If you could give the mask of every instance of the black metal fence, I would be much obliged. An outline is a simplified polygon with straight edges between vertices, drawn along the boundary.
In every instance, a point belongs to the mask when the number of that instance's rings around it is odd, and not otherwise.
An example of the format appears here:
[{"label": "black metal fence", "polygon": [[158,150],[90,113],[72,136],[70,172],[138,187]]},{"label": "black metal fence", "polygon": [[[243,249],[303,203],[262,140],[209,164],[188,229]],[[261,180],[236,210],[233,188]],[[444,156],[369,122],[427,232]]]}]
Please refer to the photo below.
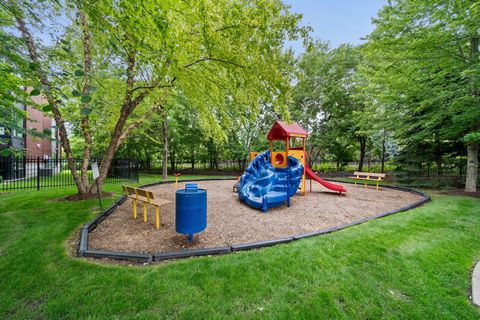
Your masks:
[{"label": "black metal fence", "polygon": [[[0,191],[8,191],[34,189],[38,190],[46,188],[69,186],[76,185],[68,167],[67,160],[60,158],[45,159],[38,157],[0,157]],[[127,181],[138,181],[139,177],[139,167],[137,161],[128,159],[114,159],[111,164],[105,183],[110,184],[121,183]],[[93,174],[89,165],[88,174],[89,183],[93,182]],[[81,165],[81,160],[74,160],[79,170]]]},{"label": "black metal fence", "polygon": [[[174,166],[174,170],[172,172],[172,164],[168,162],[168,173],[170,174],[179,172],[183,174],[198,175],[226,175],[224,176],[238,175],[244,172],[249,162],[246,159],[242,161],[230,160],[222,160],[215,163],[197,161],[192,164],[191,162],[176,161]],[[153,173],[160,174],[162,171],[162,163],[159,159],[155,161],[145,162],[139,162],[140,171],[148,173]]]}]

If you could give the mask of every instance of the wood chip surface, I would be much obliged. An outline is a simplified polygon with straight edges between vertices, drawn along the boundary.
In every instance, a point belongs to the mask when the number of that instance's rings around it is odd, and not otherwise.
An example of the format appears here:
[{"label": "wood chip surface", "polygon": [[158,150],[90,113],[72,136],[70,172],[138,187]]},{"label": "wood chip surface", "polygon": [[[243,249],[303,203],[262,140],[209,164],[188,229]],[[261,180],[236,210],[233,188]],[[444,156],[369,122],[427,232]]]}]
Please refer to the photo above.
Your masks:
[{"label": "wood chip surface", "polygon": [[[267,215],[238,201],[238,194],[231,191],[235,181],[198,181],[198,187],[207,190],[207,228],[203,232],[196,234],[194,242],[190,244],[186,236],[175,232],[175,184],[164,184],[146,188],[154,192],[156,198],[173,201],[160,209],[161,223],[160,229],[155,229],[155,211],[153,207],[148,207],[148,221],[143,223],[143,206],[138,204],[137,220],[133,219],[132,201],[128,200],[98,226],[89,236],[89,248],[128,252],[152,253],[175,251],[186,249],[226,246],[233,244],[272,239],[316,231],[324,228],[337,226],[381,213],[408,206],[422,198],[418,195],[407,192],[389,189],[375,190],[374,186],[366,189],[361,185],[343,184],[347,190],[347,194],[341,195],[329,191],[317,183],[312,182],[312,191],[303,196],[299,193],[291,198],[291,207],[283,206],[268,210]],[[184,188],[185,183],[179,183],[179,189]]]}]

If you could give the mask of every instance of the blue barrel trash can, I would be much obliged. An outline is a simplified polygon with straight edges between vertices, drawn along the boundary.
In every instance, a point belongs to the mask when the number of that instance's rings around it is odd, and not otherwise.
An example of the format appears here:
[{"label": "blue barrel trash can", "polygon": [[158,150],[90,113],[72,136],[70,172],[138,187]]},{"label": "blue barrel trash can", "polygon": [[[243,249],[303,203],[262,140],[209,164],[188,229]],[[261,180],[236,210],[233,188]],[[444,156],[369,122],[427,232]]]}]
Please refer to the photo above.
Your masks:
[{"label": "blue barrel trash can", "polygon": [[186,184],[185,189],[179,190],[176,191],[176,232],[179,233],[189,235],[189,241],[192,242],[194,234],[202,231],[207,227],[207,191],[203,189],[199,189],[197,184],[189,183],[191,184]]}]

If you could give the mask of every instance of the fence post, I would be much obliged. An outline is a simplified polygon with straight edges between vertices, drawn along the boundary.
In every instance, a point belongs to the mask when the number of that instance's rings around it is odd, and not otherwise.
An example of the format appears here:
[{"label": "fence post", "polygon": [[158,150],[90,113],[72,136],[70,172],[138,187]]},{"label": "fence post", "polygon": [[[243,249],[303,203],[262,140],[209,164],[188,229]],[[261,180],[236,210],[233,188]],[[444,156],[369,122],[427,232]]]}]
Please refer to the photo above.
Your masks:
[{"label": "fence post", "polygon": [[37,177],[37,191],[40,190],[40,157],[37,157],[37,169],[36,173]]}]

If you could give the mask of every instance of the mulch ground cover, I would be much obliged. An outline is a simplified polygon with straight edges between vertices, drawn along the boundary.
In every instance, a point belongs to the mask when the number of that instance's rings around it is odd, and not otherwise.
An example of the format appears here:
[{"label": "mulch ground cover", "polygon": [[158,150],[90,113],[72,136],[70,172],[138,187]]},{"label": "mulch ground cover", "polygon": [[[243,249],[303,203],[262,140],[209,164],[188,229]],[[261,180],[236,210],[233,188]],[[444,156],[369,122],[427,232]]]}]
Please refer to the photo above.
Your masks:
[{"label": "mulch ground cover", "polygon": [[[397,190],[385,189],[376,190],[372,187],[355,186],[350,184],[343,184],[348,192],[344,195],[330,192],[317,183],[313,184],[313,189],[304,196],[299,193],[291,199],[291,207],[283,206],[271,209],[265,214],[246,205],[238,200],[237,193],[232,192],[233,181],[201,181],[198,188],[207,189],[207,202],[208,222],[206,230],[196,235],[193,243],[188,242],[187,236],[175,233],[175,184],[164,184],[146,188],[153,191],[156,198],[173,201],[161,207],[161,229],[155,229],[154,209],[150,207],[148,211],[148,221],[143,223],[143,208],[139,204],[137,220],[133,219],[132,203],[129,199],[96,228],[89,236],[89,248],[94,249],[102,249],[116,251],[154,253],[199,248],[226,246],[234,244],[285,237],[310,232],[359,220],[377,214],[407,206],[421,199],[419,195]],[[180,183],[179,189],[184,188],[184,183]]]}]

